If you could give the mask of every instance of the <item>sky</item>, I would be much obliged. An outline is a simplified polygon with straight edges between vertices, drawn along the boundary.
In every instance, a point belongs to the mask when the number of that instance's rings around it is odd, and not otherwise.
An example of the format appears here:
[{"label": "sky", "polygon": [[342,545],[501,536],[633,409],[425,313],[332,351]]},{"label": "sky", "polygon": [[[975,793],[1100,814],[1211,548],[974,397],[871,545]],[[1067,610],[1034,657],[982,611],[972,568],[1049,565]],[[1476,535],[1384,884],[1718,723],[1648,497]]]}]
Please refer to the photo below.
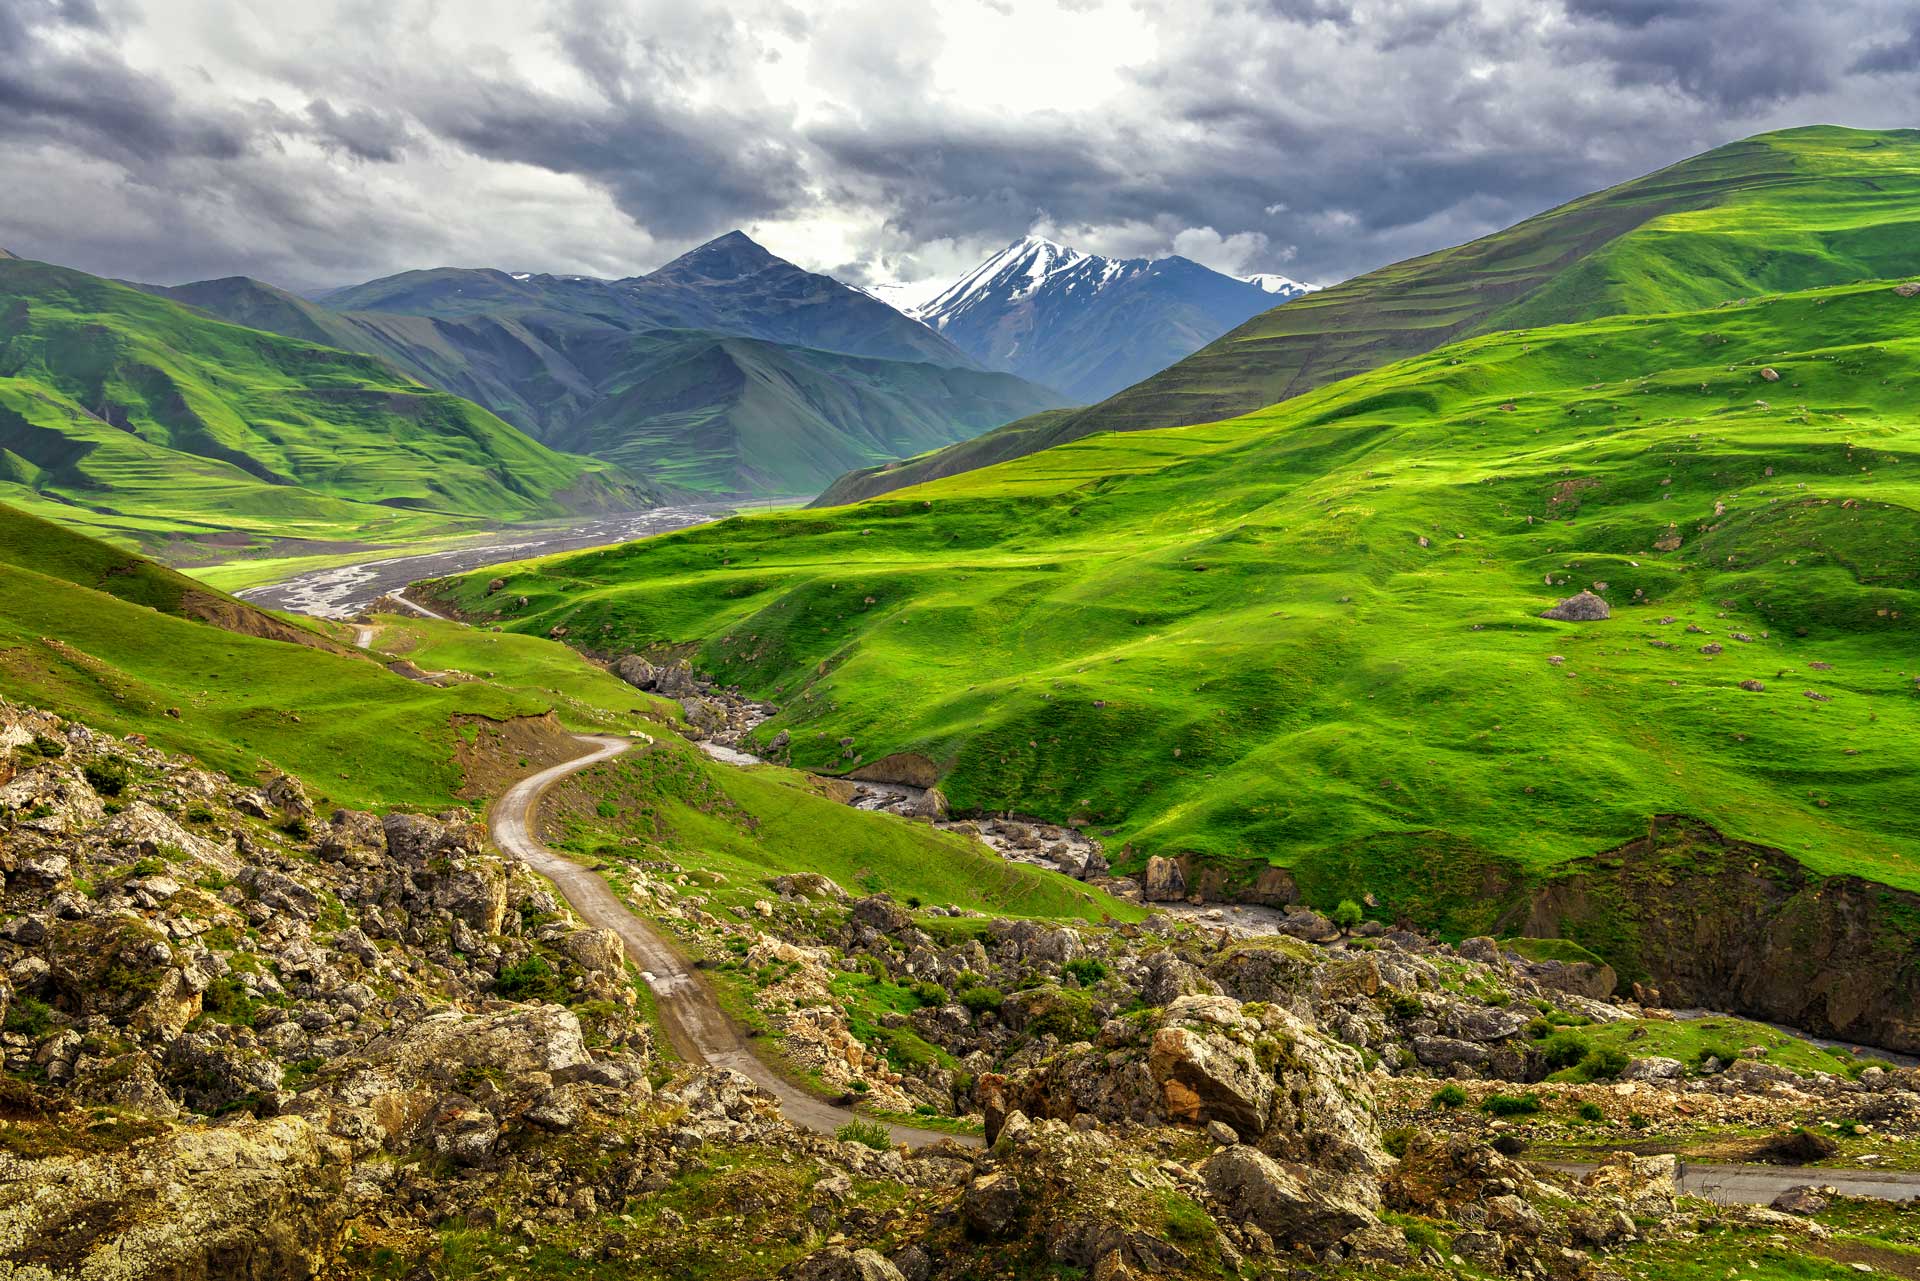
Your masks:
[{"label": "sky", "polygon": [[624,277],[737,227],[785,258],[856,284],[907,282],[931,293],[1016,237],[1035,232],[1097,254],[1189,257],[1235,275],[1266,270],[1321,284],[1490,232],[1571,198],[1759,131],[1817,122],[1880,128],[1920,126],[1920,0],[725,0],[0,0],[0,247],[100,274],[163,283],[242,273],[308,291],[437,264]]}]

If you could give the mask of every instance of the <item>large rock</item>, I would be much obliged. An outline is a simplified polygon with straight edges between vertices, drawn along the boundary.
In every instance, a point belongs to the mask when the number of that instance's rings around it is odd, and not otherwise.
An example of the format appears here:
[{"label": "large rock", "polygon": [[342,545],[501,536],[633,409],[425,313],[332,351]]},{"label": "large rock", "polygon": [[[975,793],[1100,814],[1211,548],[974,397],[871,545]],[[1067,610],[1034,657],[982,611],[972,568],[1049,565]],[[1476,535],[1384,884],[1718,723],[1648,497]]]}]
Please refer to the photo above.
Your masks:
[{"label": "large rock", "polygon": [[1264,1133],[1272,1112],[1276,1082],[1260,1065],[1252,1047],[1233,1038],[1185,1026],[1167,1026],[1155,1031],[1148,1068],[1161,1088],[1167,1117],[1178,1123],[1199,1126],[1216,1119],[1247,1135]]},{"label": "large rock", "polygon": [[1235,1222],[1256,1224],[1277,1242],[1323,1248],[1376,1221],[1372,1206],[1356,1195],[1352,1185],[1336,1185],[1308,1167],[1278,1162],[1248,1145],[1223,1148],[1207,1161],[1201,1170],[1211,1196]]},{"label": "large rock", "polygon": [[1011,1172],[999,1171],[974,1179],[962,1195],[961,1212],[970,1232],[983,1237],[998,1237],[1008,1234],[1018,1222],[1024,1195],[1017,1179]]},{"label": "large rock", "polygon": [[1587,1190],[1618,1197],[1626,1203],[1637,1217],[1666,1217],[1673,1214],[1678,1193],[1678,1161],[1674,1155],[1641,1156],[1623,1152],[1613,1154],[1583,1178],[1582,1184]]},{"label": "large rock", "polygon": [[117,1151],[85,1156],[53,1156],[35,1162],[32,1178],[0,1178],[0,1259],[32,1260],[40,1266],[4,1274],[26,1278],[85,1277],[92,1281],[226,1281],[230,1278],[292,1278],[319,1275],[335,1256],[344,1222],[353,1205],[342,1192],[350,1169],[347,1144],[322,1134],[301,1118],[283,1117],[264,1121],[230,1119],[219,1126],[185,1129]]},{"label": "large rock", "polygon": [[1562,621],[1585,622],[1607,620],[1610,616],[1610,607],[1604,599],[1589,591],[1583,591],[1571,597],[1561,600],[1556,606],[1541,612],[1540,617]]},{"label": "large rock", "polygon": [[658,677],[655,667],[646,660],[635,654],[630,654],[621,658],[614,664],[613,671],[616,676],[637,688],[650,691],[655,688]]},{"label": "large rock", "polygon": [[1179,864],[1161,856],[1150,856],[1142,877],[1142,895],[1148,902],[1178,901],[1187,897],[1187,885]]},{"label": "large rock", "polygon": [[794,1281],[905,1281],[904,1274],[889,1260],[872,1249],[849,1250],[839,1246],[830,1246],[811,1255],[794,1267],[790,1275]]}]

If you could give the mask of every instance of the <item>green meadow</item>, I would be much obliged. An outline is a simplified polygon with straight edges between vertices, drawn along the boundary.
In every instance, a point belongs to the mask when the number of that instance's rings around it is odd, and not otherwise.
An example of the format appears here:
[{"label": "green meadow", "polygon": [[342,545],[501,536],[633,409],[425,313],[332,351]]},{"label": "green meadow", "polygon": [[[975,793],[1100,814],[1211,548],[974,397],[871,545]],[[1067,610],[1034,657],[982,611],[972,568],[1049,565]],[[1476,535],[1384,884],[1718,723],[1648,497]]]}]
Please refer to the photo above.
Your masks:
[{"label": "green meadow", "polygon": [[[1088,823],[1131,857],[1189,853],[1286,865],[1314,902],[1371,891],[1391,914],[1397,894],[1470,900],[1488,860],[1537,873],[1642,834],[1651,814],[1690,814],[1734,835],[1783,847],[1814,869],[1919,889],[1920,650],[1914,631],[1920,544],[1913,407],[1920,389],[1920,300],[1875,282],[1666,314],[1478,336],[1225,423],[1096,437],[853,507],[746,517],[639,543],[490,570],[445,585],[464,607],[497,622],[541,636],[558,624],[602,653],[694,645],[697,665],[783,707],[759,734],[791,733],[795,765],[828,770],[902,751],[933,759],[952,803]],[[1612,602],[1609,621],[1581,624],[1542,620],[1539,611],[1586,587]]]}]

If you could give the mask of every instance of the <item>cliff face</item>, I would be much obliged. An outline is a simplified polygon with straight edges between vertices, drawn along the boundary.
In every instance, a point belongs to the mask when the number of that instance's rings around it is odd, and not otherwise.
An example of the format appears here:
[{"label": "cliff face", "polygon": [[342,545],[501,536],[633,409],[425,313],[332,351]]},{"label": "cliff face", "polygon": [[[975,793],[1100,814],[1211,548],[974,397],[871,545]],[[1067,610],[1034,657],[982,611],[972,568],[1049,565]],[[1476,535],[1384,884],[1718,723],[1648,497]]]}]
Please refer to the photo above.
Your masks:
[{"label": "cliff face", "polygon": [[1788,1024],[1833,1037],[1909,1052],[1920,1051],[1920,896],[1849,876],[1819,877],[1778,849],[1728,838],[1702,824],[1670,815],[1653,819],[1646,837],[1571,865],[1569,873],[1538,889],[1525,909],[1524,933],[1570,937],[1608,958],[1625,980],[1649,983],[1671,1006],[1706,1006]]}]

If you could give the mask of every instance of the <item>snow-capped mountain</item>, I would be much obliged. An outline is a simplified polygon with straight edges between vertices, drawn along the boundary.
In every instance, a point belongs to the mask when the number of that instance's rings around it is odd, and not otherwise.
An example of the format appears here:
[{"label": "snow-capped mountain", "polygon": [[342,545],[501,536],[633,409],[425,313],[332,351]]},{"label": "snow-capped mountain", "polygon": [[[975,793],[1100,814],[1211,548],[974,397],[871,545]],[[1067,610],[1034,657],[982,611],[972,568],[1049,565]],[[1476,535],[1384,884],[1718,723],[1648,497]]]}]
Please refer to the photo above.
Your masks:
[{"label": "snow-capped mountain", "polygon": [[1237,278],[1247,283],[1255,285],[1271,295],[1280,295],[1279,301],[1289,301],[1321,288],[1322,286],[1303,283],[1281,275],[1269,273],[1261,273]]},{"label": "snow-capped mountain", "polygon": [[1305,288],[1280,276],[1241,281],[1182,257],[1114,259],[1086,253],[1034,235],[1010,245],[927,302],[906,310],[980,362],[1055,388],[1077,401],[1095,402],[1178,361],[1252,316],[1305,292]]}]

